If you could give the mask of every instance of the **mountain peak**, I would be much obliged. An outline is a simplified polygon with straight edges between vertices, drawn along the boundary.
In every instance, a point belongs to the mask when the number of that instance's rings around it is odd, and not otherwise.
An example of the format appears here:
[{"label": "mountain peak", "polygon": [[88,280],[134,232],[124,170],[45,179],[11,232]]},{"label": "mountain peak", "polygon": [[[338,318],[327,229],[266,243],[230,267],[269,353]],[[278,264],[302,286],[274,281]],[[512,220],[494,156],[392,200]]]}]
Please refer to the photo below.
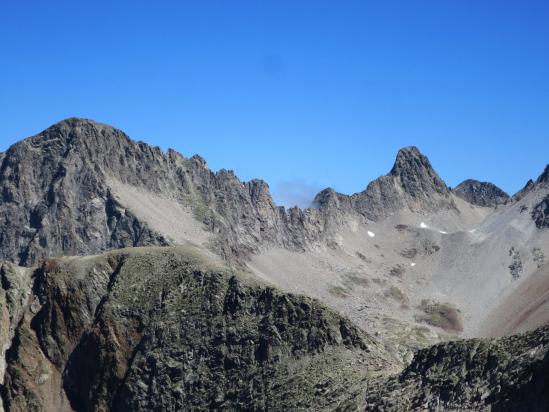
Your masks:
[{"label": "mountain peak", "polygon": [[389,174],[389,175],[399,179],[402,186],[410,195],[414,196],[435,191],[441,193],[448,193],[448,188],[433,168],[428,158],[420,152],[418,148],[414,146],[408,146],[398,151],[394,165]]},{"label": "mountain peak", "polygon": [[485,207],[493,207],[499,204],[503,204],[507,202],[509,198],[508,194],[494,184],[487,182],[482,182],[472,179],[467,179],[456,187],[453,191],[457,196],[472,204]]},{"label": "mountain peak", "polygon": [[56,123],[37,134],[21,141],[20,144],[28,144],[41,150],[45,150],[53,154],[62,155],[70,150],[74,150],[81,151],[86,149],[88,154],[98,152],[106,154],[120,150],[120,147],[131,145],[142,145],[142,142],[134,142],[123,132],[110,125],[83,118],[69,117]]},{"label": "mountain peak", "polygon": [[417,147],[413,146],[409,146],[400,149],[397,154],[395,162],[392,169],[391,168],[390,174],[394,176],[398,176],[413,169],[418,170],[421,168],[428,169],[433,169],[427,157],[421,153]]}]

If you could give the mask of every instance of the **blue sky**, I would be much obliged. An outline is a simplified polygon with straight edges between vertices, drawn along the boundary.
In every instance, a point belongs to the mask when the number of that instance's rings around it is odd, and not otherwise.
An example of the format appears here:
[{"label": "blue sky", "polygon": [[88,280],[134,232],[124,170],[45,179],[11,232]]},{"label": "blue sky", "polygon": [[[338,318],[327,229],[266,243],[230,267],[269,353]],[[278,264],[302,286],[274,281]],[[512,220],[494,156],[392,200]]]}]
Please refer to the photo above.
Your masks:
[{"label": "blue sky", "polygon": [[212,169],[231,168],[245,181],[258,176],[269,183],[279,203],[302,203],[320,188],[330,186],[349,194],[363,189],[369,181],[388,171],[400,146],[417,145],[429,158],[442,177],[452,186],[469,177],[491,181],[514,193],[530,178],[538,177],[549,160],[549,3],[545,1],[264,1],[50,1],[0,2],[0,150],[64,118],[74,116],[90,118],[117,126],[134,138],[165,148],[172,147],[187,156],[197,153],[205,157]]}]

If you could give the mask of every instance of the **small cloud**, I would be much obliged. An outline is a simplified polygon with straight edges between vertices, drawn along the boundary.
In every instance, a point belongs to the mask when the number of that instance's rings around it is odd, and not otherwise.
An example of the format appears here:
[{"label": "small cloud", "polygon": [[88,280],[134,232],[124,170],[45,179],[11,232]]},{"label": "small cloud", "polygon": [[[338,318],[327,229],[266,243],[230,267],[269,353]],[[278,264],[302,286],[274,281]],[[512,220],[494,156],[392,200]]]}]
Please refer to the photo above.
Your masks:
[{"label": "small cloud", "polygon": [[320,192],[321,186],[315,183],[311,183],[301,178],[297,178],[291,180],[281,181],[276,184],[272,192],[276,204],[287,207],[287,208],[297,206],[301,208],[311,207],[315,196]]}]

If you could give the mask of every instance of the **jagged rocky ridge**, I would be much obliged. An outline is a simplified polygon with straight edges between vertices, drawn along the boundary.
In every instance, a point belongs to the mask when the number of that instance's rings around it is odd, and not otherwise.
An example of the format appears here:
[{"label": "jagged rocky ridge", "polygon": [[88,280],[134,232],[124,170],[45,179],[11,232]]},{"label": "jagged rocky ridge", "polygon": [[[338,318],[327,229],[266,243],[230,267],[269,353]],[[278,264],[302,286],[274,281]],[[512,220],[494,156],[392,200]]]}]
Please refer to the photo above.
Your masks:
[{"label": "jagged rocky ridge", "polygon": [[394,165],[388,175],[382,176],[370,183],[364,191],[350,196],[338,193],[331,189],[326,189],[317,195],[314,202],[322,210],[343,210],[347,212],[356,212],[370,220],[377,221],[403,208],[407,208],[413,211],[421,210],[434,212],[447,209],[454,209],[455,205],[450,195],[450,190],[434,170],[429,161],[416,147],[407,147],[399,151]]},{"label": "jagged rocky ridge", "polygon": [[113,196],[113,181],[163,196],[169,194],[176,202],[192,211],[193,215],[213,235],[210,246],[228,260],[235,260],[257,250],[261,245],[276,245],[295,250],[303,250],[309,244],[322,238],[341,222],[343,212],[357,214],[369,220],[378,220],[397,210],[407,207],[413,210],[437,210],[455,207],[448,188],[432,168],[427,158],[414,147],[402,149],[391,172],[369,184],[365,191],[350,197],[326,189],[315,198],[319,209],[285,209],[274,204],[266,183],[260,180],[243,183],[231,171],[221,170],[216,173],[209,170],[204,160],[197,155],[189,159],[171,150],[164,154],[160,149],[130,140],[122,131],[88,120],[72,118],[58,123],[38,135],[16,144],[1,156],[0,179],[0,257],[22,265],[30,265],[45,257],[65,255],[84,255],[122,247],[172,244],[172,239],[152,228]]}]

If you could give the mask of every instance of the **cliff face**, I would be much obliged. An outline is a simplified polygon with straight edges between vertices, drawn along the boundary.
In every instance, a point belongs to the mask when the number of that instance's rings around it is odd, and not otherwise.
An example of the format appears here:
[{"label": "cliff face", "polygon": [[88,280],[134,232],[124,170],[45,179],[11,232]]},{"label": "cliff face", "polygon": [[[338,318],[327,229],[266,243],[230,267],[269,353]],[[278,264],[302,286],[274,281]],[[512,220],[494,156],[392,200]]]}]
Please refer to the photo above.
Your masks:
[{"label": "cliff face", "polygon": [[[154,163],[159,161],[160,152],[132,142],[120,132],[108,127],[72,119],[53,126],[38,136],[23,141],[13,146],[5,153],[0,170],[0,185],[1,189],[0,210],[1,215],[0,226],[0,253],[2,258],[24,265],[32,264],[42,257],[61,255],[88,254],[110,248],[167,243],[163,236],[152,232],[145,224],[119,205],[111,195],[105,181],[106,173],[110,171],[127,180],[132,180],[137,183],[143,175],[157,173]],[[125,167],[115,167],[123,162]]]}]

